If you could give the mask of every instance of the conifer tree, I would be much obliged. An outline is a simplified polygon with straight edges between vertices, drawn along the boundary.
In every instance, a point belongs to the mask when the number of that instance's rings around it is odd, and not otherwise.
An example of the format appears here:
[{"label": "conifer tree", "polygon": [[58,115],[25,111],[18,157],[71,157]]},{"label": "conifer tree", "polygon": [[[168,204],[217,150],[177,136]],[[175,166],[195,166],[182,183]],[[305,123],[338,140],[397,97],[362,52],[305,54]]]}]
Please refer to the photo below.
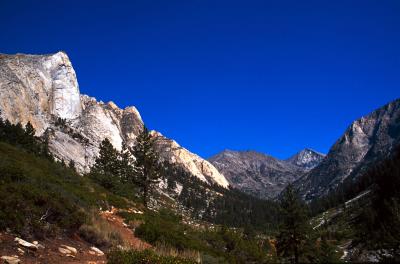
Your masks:
[{"label": "conifer tree", "polygon": [[25,126],[25,134],[29,137],[34,138],[35,136],[35,130],[30,122],[28,121],[26,125]]},{"label": "conifer tree", "polygon": [[302,254],[302,246],[307,238],[309,230],[309,225],[307,217],[307,213],[305,205],[290,183],[283,195],[280,206],[281,207],[282,223],[280,227],[280,232],[277,239],[277,246],[278,254],[282,257],[288,257],[291,261],[293,263],[297,264]]},{"label": "conifer tree", "polygon": [[133,166],[134,164],[134,159],[132,155],[132,151],[127,145],[124,141],[122,147],[122,149],[120,153],[119,170],[120,178],[121,182],[126,183],[135,183],[134,179],[135,175],[135,170]]},{"label": "conifer tree", "polygon": [[68,168],[69,167],[71,169],[75,172],[76,172],[76,168],[74,160],[71,159],[69,162]]},{"label": "conifer tree", "polygon": [[25,131],[23,139],[21,140],[26,149],[31,150],[29,151],[35,152],[39,150],[39,149],[36,138],[35,137],[35,130],[30,122],[28,122],[25,126]]},{"label": "conifer tree", "polygon": [[155,184],[159,182],[161,176],[160,171],[159,164],[159,160],[155,152],[154,147],[154,140],[145,126],[143,126],[142,132],[138,135],[137,140],[132,152],[135,158],[135,178],[137,184],[141,190],[143,199],[143,203],[147,208],[147,203],[149,196],[151,193],[151,189]]},{"label": "conifer tree", "polygon": [[108,189],[112,189],[116,187],[116,186],[120,180],[120,168],[119,153],[113,146],[107,138],[102,141],[100,145],[100,149],[98,158],[96,158],[95,163],[91,171],[91,176],[104,187]]},{"label": "conifer tree", "polygon": [[115,175],[119,174],[118,170],[119,170],[118,158],[119,158],[118,152],[113,146],[109,140],[109,139],[105,138],[101,143],[100,145],[99,156],[96,158],[95,163],[93,169],[95,172],[108,173]]}]

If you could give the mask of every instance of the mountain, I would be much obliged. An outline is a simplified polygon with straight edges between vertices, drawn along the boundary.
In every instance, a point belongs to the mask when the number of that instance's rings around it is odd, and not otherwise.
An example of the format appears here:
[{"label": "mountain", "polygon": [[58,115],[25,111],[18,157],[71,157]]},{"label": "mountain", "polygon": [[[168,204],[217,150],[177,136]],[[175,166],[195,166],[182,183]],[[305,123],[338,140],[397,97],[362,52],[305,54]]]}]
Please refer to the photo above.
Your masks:
[{"label": "mountain", "polygon": [[295,185],[306,200],[308,200],[325,195],[331,190],[335,189],[337,185],[347,179],[355,179],[361,175],[372,165],[388,157],[393,151],[396,146],[400,144],[400,98],[394,101],[353,122],[344,133],[331,148],[327,155],[320,164],[296,181]]},{"label": "mountain", "polygon": [[307,148],[303,150],[294,155],[288,159],[286,161],[292,164],[303,168],[306,170],[310,170],[317,166],[322,161],[325,156],[324,154],[315,151]]},{"label": "mountain", "polygon": [[294,181],[304,174],[308,169],[316,164],[323,158],[322,154],[307,149],[298,153],[288,160],[280,160],[264,154],[253,151],[238,151],[226,150],[208,159],[219,171],[223,173],[228,180],[230,185],[242,191],[260,198],[272,198],[276,196],[290,183]]},{"label": "mountain", "polygon": [[[37,136],[42,136],[48,139],[50,150],[57,159],[67,161],[74,160],[77,168],[81,173],[89,170],[98,154],[98,147],[103,138],[108,138],[116,149],[121,149],[123,141],[133,146],[136,137],[142,129],[143,121],[137,109],[133,106],[122,109],[112,102],[105,103],[94,98],[80,93],[76,74],[66,53],[60,52],[54,54],[44,55],[32,55],[20,54],[12,55],[0,54],[0,109],[3,117],[13,123],[20,123],[24,125],[29,121],[36,130]],[[223,175],[209,163],[200,157],[179,146],[176,142],[163,138],[163,140],[157,140],[158,148],[160,155],[163,159],[176,164],[206,183],[215,183],[224,187],[228,187],[228,182]]]}]

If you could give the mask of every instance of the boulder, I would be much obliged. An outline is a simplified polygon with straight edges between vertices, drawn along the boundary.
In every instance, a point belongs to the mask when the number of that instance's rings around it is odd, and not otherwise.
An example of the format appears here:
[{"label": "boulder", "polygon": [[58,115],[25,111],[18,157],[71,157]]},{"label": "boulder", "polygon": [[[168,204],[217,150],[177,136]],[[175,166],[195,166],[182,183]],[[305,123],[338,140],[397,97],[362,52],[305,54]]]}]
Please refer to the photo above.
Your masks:
[{"label": "boulder", "polygon": [[15,240],[19,245],[32,250],[38,250],[38,245],[33,244],[24,240],[20,238],[16,237]]},{"label": "boulder", "polygon": [[19,260],[18,256],[14,255],[16,256],[2,256],[1,259],[2,261],[3,259],[4,263],[9,264],[17,264],[21,263],[20,258]]}]

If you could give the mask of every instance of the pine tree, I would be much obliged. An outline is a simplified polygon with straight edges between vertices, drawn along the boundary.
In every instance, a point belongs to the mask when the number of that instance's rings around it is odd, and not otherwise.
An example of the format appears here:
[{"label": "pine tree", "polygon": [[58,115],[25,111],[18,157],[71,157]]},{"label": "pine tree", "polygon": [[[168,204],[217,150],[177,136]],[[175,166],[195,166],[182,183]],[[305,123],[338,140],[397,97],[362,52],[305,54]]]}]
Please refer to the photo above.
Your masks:
[{"label": "pine tree", "polygon": [[118,176],[119,174],[119,165],[118,163],[119,155],[118,151],[114,148],[109,139],[105,138],[101,143],[100,145],[99,156],[96,158],[94,168],[93,166],[93,170],[94,172],[103,173],[109,173],[113,175]]},{"label": "pine tree", "polygon": [[106,138],[101,142],[100,147],[99,156],[96,158],[95,163],[91,170],[91,177],[104,187],[111,190],[115,188],[120,181],[120,166],[119,153],[113,146],[110,141]]},{"label": "pine tree", "polygon": [[151,189],[155,184],[159,182],[161,175],[160,176],[159,160],[155,152],[154,147],[154,140],[145,126],[143,126],[142,132],[138,135],[137,140],[132,152],[135,158],[135,179],[137,184],[140,188],[142,192],[143,203],[147,208],[147,203],[149,196],[151,193]]},{"label": "pine tree", "polygon": [[35,137],[35,130],[30,122],[28,121],[26,125],[25,126],[25,132],[26,136],[33,138]]},{"label": "pine tree", "polygon": [[282,223],[280,227],[280,232],[277,239],[277,246],[278,254],[283,257],[289,257],[292,263],[298,264],[302,251],[302,246],[307,238],[309,230],[309,225],[307,217],[307,213],[305,205],[297,194],[292,185],[289,185],[286,189],[280,204],[282,217]]},{"label": "pine tree", "polygon": [[119,170],[120,178],[121,182],[126,183],[135,183],[134,179],[135,175],[134,163],[134,159],[132,155],[132,151],[127,145],[124,141],[122,147],[122,149],[120,153]]},{"label": "pine tree", "polygon": [[74,171],[75,173],[76,171],[75,161],[71,159],[69,162],[69,163],[68,167]]}]

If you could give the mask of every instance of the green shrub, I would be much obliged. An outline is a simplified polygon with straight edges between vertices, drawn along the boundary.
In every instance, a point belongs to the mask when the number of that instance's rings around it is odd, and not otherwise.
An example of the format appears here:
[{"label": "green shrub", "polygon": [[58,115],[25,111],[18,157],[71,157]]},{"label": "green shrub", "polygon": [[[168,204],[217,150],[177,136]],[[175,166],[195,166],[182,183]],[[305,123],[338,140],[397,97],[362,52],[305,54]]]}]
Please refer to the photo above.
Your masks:
[{"label": "green shrub", "polygon": [[194,244],[195,240],[194,242],[185,235],[185,227],[180,222],[180,218],[169,211],[165,210],[161,210],[159,213],[149,212],[145,214],[144,220],[143,224],[136,228],[135,235],[150,243],[154,245],[158,242],[174,247],[178,250],[191,249],[198,249]]},{"label": "green shrub", "polygon": [[108,256],[108,263],[111,264],[194,264],[197,262],[190,260],[176,257],[166,256],[160,256],[156,254],[151,250],[137,251],[125,251],[118,250],[110,252]]}]

